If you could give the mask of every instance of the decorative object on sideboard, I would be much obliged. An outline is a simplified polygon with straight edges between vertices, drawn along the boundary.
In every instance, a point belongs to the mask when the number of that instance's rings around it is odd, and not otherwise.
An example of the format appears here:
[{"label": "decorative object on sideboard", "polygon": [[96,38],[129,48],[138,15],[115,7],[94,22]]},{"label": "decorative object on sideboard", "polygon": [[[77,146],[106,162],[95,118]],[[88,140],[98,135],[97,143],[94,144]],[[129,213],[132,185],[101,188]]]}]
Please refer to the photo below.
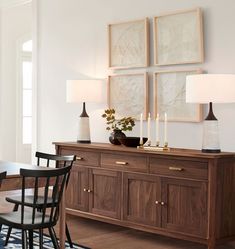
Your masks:
[{"label": "decorative object on sideboard", "polygon": [[118,138],[121,138],[126,137],[123,131],[132,131],[132,129],[135,125],[135,121],[134,118],[130,117],[124,117],[118,120],[117,120],[115,116],[116,112],[114,109],[106,109],[102,115],[102,117],[106,119],[106,123],[107,125],[106,130],[111,131],[113,131],[112,132],[109,138],[110,143],[117,145],[119,145],[121,144]]},{"label": "decorative object on sideboard", "polygon": [[147,124],[147,131],[148,137],[146,142],[144,141],[143,136],[143,116],[141,112],[140,119],[140,142],[138,147],[139,149],[143,149],[155,151],[168,151],[169,149],[168,145],[167,128],[167,122],[168,124],[167,117],[167,113],[164,113],[164,140],[163,147],[160,147],[160,140],[159,136],[160,132],[159,119],[159,112],[155,120],[156,141],[156,142],[155,146],[151,145],[151,116],[150,112],[148,115]]},{"label": "decorative object on sideboard", "polygon": [[220,153],[219,133],[218,126],[218,121],[213,112],[212,107],[212,103],[230,103],[235,102],[235,75],[229,74],[200,74],[198,75],[193,75],[187,76],[186,89],[186,102],[193,103],[209,103],[209,111],[208,116],[204,119],[203,134],[203,139],[202,152],[211,153]]},{"label": "decorative object on sideboard", "polygon": [[180,11],[171,12],[166,14],[160,15],[154,18],[154,65],[170,65],[179,64],[198,63],[202,63],[204,60],[203,35],[202,13],[200,8],[193,9]]},{"label": "decorative object on sideboard", "polygon": [[83,104],[83,109],[81,114],[79,118],[78,129],[78,133],[77,142],[82,143],[89,143],[91,142],[90,137],[90,132],[89,117],[86,111],[86,107],[85,103],[88,102],[102,102],[102,80],[97,80],[94,79],[90,80],[67,80],[67,85],[66,83],[67,91],[66,90],[67,97],[66,95],[67,102],[71,103],[78,102],[82,102]]},{"label": "decorative object on sideboard", "polygon": [[124,138],[126,137],[125,133],[122,132],[122,131],[118,129],[114,129],[110,134],[109,139],[110,143],[114,144],[115,145],[121,145],[121,141],[120,143],[119,138]]},{"label": "decorative object on sideboard", "polygon": [[[124,137],[122,138],[118,138],[119,142],[123,145],[127,146],[128,147],[138,147],[140,144],[140,137]],[[146,143],[148,139],[147,137],[143,137],[142,140],[143,138],[143,143]]]},{"label": "decorative object on sideboard", "polygon": [[109,68],[116,69],[126,68],[147,67],[149,64],[149,22],[147,17],[145,19],[130,21],[108,25],[108,36],[109,42],[108,40],[109,50]]},{"label": "decorative object on sideboard", "polygon": [[115,109],[117,119],[120,119],[122,117],[127,117],[127,116],[135,118],[137,121],[139,118],[139,114],[143,112],[143,118],[146,119],[149,106],[148,93],[148,74],[140,72],[129,74],[117,74],[108,76],[108,107],[111,109]]}]

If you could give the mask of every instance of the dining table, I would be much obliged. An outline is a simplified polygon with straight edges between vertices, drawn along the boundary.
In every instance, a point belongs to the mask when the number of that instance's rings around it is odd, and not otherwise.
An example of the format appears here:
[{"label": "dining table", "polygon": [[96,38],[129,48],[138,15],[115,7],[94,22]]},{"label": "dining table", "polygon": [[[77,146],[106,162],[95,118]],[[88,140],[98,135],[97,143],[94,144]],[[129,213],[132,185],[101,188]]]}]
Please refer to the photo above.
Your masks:
[{"label": "dining table", "polygon": [[[43,169],[50,170],[54,168],[51,168],[45,167],[28,164],[20,163],[16,162],[0,161],[0,172],[4,172],[5,171],[7,172],[6,179],[4,179],[0,188],[0,191],[4,191],[17,190],[22,188],[22,179],[20,175],[20,169],[25,169],[38,170]],[[66,218],[65,205],[65,194],[64,192],[60,205],[59,226],[59,237],[60,247],[61,249],[65,249],[65,222]],[[29,183],[27,187],[28,188],[33,188],[33,183],[31,184]]]}]

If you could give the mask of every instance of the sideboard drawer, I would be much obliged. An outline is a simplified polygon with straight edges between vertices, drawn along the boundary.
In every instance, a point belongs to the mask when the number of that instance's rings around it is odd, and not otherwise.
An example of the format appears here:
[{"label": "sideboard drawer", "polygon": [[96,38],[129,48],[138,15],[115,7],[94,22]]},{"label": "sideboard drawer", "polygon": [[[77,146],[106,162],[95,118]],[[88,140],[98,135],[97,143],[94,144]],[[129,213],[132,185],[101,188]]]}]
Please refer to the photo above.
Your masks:
[{"label": "sideboard drawer", "polygon": [[76,155],[76,160],[75,164],[77,165],[92,166],[98,167],[99,166],[100,158],[100,153],[92,152],[88,151],[74,150],[71,149],[71,150],[62,149],[61,152],[62,155]]},{"label": "sideboard drawer", "polygon": [[111,168],[121,170],[128,171],[143,172],[147,172],[147,157],[143,156],[139,156],[128,154],[129,153],[118,154],[102,153],[101,156],[101,167],[107,168]]},{"label": "sideboard drawer", "polygon": [[195,161],[179,160],[169,159],[163,158],[165,159],[157,158],[150,158],[150,173],[155,174],[170,176],[185,177],[207,180],[208,178],[208,171],[207,162]]}]

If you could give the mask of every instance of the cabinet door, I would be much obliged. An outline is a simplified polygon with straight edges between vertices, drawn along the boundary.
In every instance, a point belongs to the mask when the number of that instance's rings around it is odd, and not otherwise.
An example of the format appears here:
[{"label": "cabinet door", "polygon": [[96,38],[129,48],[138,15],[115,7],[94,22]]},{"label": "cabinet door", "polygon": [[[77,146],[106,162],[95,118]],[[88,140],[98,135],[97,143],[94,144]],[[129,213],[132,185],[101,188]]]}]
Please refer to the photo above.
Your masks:
[{"label": "cabinet door", "polygon": [[88,169],[85,167],[73,165],[72,170],[70,176],[69,182],[66,193],[66,207],[83,211],[88,211],[88,195],[86,191],[83,191],[89,188],[88,187]]},{"label": "cabinet door", "polygon": [[124,201],[123,205],[124,209],[123,213],[124,217],[124,220],[132,221],[132,222],[149,225],[156,226],[161,226],[161,205],[157,205],[155,201],[160,201],[161,190],[160,189],[160,178],[156,176],[144,175],[145,174],[124,173],[123,191]]},{"label": "cabinet door", "polygon": [[104,170],[100,169],[89,169],[89,188],[91,192],[89,194],[89,212],[96,214],[113,218],[120,219],[120,210],[121,190],[122,174],[121,172]]},{"label": "cabinet door", "polygon": [[207,183],[205,182],[194,181],[178,179],[162,178],[162,201],[165,203],[162,209],[162,227],[163,227],[169,230],[183,232],[183,233],[199,235],[201,237],[206,237],[207,233]]}]

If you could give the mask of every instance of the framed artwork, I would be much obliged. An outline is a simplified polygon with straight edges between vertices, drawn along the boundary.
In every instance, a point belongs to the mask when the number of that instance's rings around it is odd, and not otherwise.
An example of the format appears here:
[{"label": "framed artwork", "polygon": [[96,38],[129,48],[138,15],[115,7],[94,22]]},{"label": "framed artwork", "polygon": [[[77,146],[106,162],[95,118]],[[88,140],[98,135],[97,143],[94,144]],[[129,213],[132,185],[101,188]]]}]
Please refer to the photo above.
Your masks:
[{"label": "framed artwork", "polygon": [[143,67],[147,67],[149,64],[149,23],[148,18],[139,20],[126,22],[108,25],[108,34],[109,64],[109,68],[114,69],[132,68]]},{"label": "framed artwork", "polygon": [[148,77],[147,73],[138,73],[132,74],[112,75],[108,76],[108,100],[109,108],[114,108],[116,112],[117,118],[120,118],[130,116],[136,119],[140,119],[140,114],[143,113],[143,118],[146,119],[148,110]]},{"label": "framed artwork", "polygon": [[195,70],[173,71],[163,71],[154,73],[154,113],[156,118],[158,112],[161,120],[165,114],[163,113],[167,113],[168,119],[170,121],[196,122],[200,122],[202,119],[202,109],[200,104],[186,103],[186,76],[188,75],[202,73],[202,70],[199,69]]},{"label": "framed artwork", "polygon": [[170,65],[179,64],[198,63],[202,63],[204,60],[203,35],[202,18],[202,13],[200,8],[195,8],[197,9],[192,9],[183,11],[173,12],[167,14],[154,17],[154,61],[155,65]]}]

